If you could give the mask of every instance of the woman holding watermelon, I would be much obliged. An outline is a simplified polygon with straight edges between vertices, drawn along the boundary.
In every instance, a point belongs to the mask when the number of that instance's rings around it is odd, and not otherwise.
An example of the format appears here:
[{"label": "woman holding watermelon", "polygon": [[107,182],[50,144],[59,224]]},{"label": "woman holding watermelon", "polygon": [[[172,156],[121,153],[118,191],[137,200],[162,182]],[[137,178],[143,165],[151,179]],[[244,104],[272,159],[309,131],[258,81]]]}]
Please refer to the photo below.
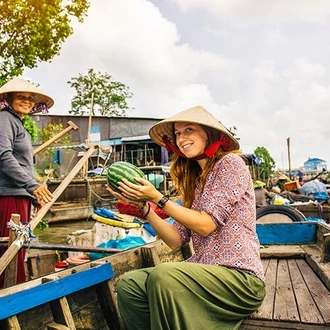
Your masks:
[{"label": "woman holding watermelon", "polygon": [[[117,286],[119,309],[128,330],[157,329],[168,330],[239,329],[242,320],[252,314],[261,304],[265,295],[264,273],[259,253],[259,243],[256,233],[256,214],[253,184],[247,167],[239,154],[239,143],[220,122],[200,105],[177,114],[154,125],[149,132],[151,138],[172,153],[171,175],[183,200],[182,206],[169,200],[168,196],[164,196],[146,180],[139,178],[134,179],[140,184],[134,184],[124,179],[119,183],[120,195],[109,188],[110,192],[118,198],[138,205],[143,215],[165,243],[175,250],[191,240],[193,245],[194,254],[184,262],[162,263],[152,268],[142,269],[126,273]],[[172,225],[159,218],[147,202],[154,202],[176,221]]]},{"label": "woman holding watermelon", "polygon": [[[23,116],[28,115],[34,112],[44,111],[51,107],[54,103],[52,99],[38,88],[27,81],[19,78],[14,78],[0,88],[0,120],[1,124],[0,135],[0,236],[4,237],[8,237],[9,231],[7,224],[11,218],[11,214],[19,214],[21,223],[29,222],[31,213],[32,198],[34,195],[40,206],[52,200],[52,193],[48,190],[46,185],[39,184],[35,179],[33,169],[33,150],[29,134],[25,129],[23,123]],[[24,264],[25,250],[21,249],[18,254],[17,283],[25,282],[25,275]],[[4,273],[0,277],[0,289],[4,284]],[[4,253],[5,249],[0,247],[0,256]]]}]

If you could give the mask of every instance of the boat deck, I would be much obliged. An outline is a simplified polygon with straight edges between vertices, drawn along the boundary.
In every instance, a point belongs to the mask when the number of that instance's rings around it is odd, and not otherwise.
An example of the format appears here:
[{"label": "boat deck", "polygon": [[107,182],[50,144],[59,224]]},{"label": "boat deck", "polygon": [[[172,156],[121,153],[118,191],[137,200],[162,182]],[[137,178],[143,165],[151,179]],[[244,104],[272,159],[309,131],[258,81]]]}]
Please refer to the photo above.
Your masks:
[{"label": "boat deck", "polygon": [[266,285],[267,294],[261,307],[249,319],[245,321],[241,328],[242,330],[257,329],[330,329],[330,292],[320,280],[312,269],[304,259],[264,259],[263,263],[265,271]]}]

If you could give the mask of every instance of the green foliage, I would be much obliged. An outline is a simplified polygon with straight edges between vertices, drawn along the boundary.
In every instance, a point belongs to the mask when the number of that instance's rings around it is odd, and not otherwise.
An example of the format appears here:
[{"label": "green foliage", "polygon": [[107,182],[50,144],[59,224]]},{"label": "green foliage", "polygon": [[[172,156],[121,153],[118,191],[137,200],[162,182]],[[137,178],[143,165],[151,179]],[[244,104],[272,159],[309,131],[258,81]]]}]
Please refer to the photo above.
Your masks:
[{"label": "green foliage", "polygon": [[23,118],[23,124],[28,133],[30,134],[32,142],[36,142],[38,138],[39,130],[35,122],[30,115],[24,115]]},{"label": "green foliage", "polygon": [[128,105],[126,100],[133,95],[125,84],[112,80],[112,77],[106,73],[103,74],[100,72],[95,73],[93,69],[89,69],[87,75],[84,76],[80,74],[77,78],[72,78],[67,83],[77,91],[71,102],[71,107],[70,114],[79,115],[89,114],[92,103],[92,94],[93,96],[93,108],[91,115],[114,116],[126,116],[126,111],[131,109]]},{"label": "green foliage", "polygon": [[3,85],[6,81],[15,76],[22,74],[25,68],[33,68],[37,66],[39,61],[50,61],[54,56],[59,54],[62,44],[74,32],[70,24],[73,17],[82,22],[87,13],[89,6],[89,0],[0,0],[0,85]]},{"label": "green foliage", "polygon": [[267,179],[270,175],[270,174],[274,172],[275,166],[276,165],[274,160],[270,155],[268,151],[265,147],[257,147],[254,151],[254,153],[261,162],[260,166],[259,167],[259,173],[264,178],[262,179]]},{"label": "green foliage", "polygon": [[33,231],[33,234],[37,235],[45,230],[49,228],[49,224],[43,220],[41,220],[37,225]]}]

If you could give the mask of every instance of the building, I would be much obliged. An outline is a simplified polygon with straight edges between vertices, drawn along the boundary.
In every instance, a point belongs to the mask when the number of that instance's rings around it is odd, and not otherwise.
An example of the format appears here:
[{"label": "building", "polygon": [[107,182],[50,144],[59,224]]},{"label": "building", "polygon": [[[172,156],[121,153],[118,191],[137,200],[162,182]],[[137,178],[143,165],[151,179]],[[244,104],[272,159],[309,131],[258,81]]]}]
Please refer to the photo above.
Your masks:
[{"label": "building", "polygon": [[308,158],[308,159],[305,163],[304,161],[303,170],[306,171],[322,171],[323,169],[327,169],[327,162],[324,160],[317,158]]},{"label": "building", "polygon": [[317,158],[308,158],[308,160],[304,162],[303,167],[303,171],[302,169],[303,175],[303,180],[304,182],[308,181],[312,179],[318,174],[324,170],[324,169],[327,170],[327,162],[324,160]]},{"label": "building", "polygon": [[[148,134],[150,127],[162,119],[151,118],[129,117],[111,117],[97,116],[90,118],[86,116],[52,115],[34,115],[33,118],[36,122],[38,128],[41,130],[45,128],[50,124],[56,125],[61,123],[64,129],[68,126],[68,122],[72,121],[79,129],[70,131],[71,139],[71,145],[68,146],[53,144],[52,147],[55,151],[50,165],[54,170],[54,177],[63,177],[67,175],[78,161],[88,144],[96,144],[100,146],[99,150],[89,159],[88,170],[109,164],[115,161],[122,160],[130,162],[137,165],[144,166],[150,163],[160,165],[168,161],[163,149],[153,142],[150,138]],[[43,172],[48,165],[44,153],[40,152],[35,158],[36,168]],[[33,145],[36,147],[40,146],[42,142],[38,141]],[[88,133],[90,127],[90,133]]]}]

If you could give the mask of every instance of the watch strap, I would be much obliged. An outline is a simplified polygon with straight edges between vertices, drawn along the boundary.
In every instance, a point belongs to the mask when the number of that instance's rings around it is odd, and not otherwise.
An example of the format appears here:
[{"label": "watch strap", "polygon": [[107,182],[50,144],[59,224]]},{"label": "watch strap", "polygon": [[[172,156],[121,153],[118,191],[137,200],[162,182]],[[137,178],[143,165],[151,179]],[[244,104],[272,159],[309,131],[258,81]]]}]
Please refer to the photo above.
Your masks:
[{"label": "watch strap", "polygon": [[167,201],[169,201],[169,197],[168,195],[164,195],[159,201],[157,204],[158,208],[163,209]]}]

